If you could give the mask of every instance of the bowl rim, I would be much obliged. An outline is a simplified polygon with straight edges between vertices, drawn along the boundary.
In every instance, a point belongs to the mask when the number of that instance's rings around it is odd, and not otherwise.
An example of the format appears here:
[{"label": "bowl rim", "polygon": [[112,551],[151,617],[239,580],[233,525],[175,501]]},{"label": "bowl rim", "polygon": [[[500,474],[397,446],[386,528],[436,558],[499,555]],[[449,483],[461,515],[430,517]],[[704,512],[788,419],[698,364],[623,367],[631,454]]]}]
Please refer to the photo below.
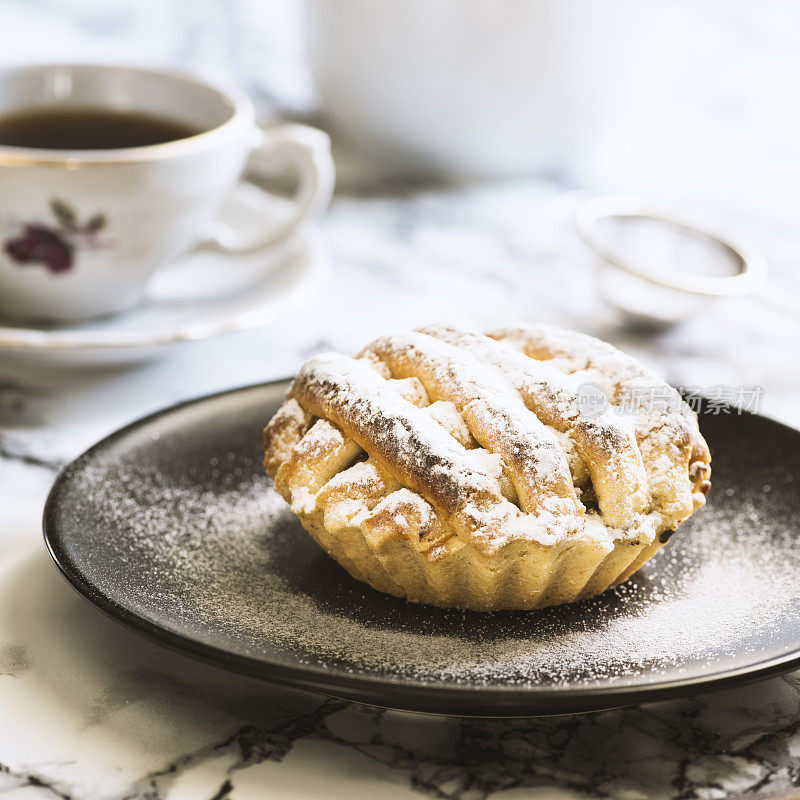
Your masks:
[{"label": "bowl rim", "polygon": [[[579,236],[601,261],[655,284],[684,293],[714,297],[739,296],[749,294],[765,280],[767,273],[767,259],[756,245],[742,239],[719,234],[681,218],[664,212],[642,199],[629,197],[599,196],[583,201],[575,213],[575,227]],[[653,267],[645,263],[628,259],[617,253],[600,230],[600,223],[613,219],[644,219],[654,221],[710,242],[729,256],[739,267],[738,273],[730,276],[711,276]]]}]

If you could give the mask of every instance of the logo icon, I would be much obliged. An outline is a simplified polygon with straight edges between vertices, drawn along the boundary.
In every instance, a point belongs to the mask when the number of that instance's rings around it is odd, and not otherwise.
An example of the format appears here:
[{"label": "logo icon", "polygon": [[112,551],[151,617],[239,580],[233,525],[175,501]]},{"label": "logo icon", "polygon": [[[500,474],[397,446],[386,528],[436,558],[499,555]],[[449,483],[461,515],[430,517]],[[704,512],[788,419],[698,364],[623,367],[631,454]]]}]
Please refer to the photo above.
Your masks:
[{"label": "logo icon", "polygon": [[588,418],[599,416],[605,412],[610,408],[610,404],[606,395],[602,388],[596,384],[589,382],[580,385],[577,390],[576,395],[577,404],[579,412],[583,417]]}]

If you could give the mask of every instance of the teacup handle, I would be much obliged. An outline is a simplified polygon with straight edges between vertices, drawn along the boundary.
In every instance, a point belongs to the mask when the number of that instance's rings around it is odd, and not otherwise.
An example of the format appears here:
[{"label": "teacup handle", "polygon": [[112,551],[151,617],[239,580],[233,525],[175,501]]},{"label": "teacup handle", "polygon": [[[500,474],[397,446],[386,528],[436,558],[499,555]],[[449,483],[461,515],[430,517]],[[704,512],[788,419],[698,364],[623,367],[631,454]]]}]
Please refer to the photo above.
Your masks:
[{"label": "teacup handle", "polygon": [[305,222],[319,217],[328,206],[334,189],[335,173],[330,146],[330,139],[323,131],[302,124],[288,123],[281,125],[255,129],[256,141],[252,148],[246,172],[247,176],[266,178],[274,176],[276,168],[291,167],[297,171],[298,183],[292,202],[295,212],[279,226],[264,237],[243,237],[227,224],[215,222],[204,243],[215,245],[229,252],[246,252],[279,243],[289,237]]}]

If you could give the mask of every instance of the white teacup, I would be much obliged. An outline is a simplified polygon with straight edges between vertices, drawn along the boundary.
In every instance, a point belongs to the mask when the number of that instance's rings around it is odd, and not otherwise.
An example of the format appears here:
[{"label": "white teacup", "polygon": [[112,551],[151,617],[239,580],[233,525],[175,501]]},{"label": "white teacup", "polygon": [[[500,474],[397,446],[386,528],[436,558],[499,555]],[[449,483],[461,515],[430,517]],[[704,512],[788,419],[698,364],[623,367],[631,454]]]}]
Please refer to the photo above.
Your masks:
[{"label": "white teacup", "polygon": [[[0,315],[55,321],[79,320],[122,311],[139,302],[151,275],[203,239],[231,251],[266,246],[290,236],[301,224],[323,213],[330,199],[335,181],[328,137],[319,130],[294,124],[261,129],[256,125],[253,108],[247,97],[174,73],[119,66],[83,65],[19,66],[0,70],[0,115],[49,107],[128,111],[178,122],[200,133],[165,143],[115,149],[69,150],[0,146]],[[249,172],[272,172],[284,166],[296,170],[299,184],[289,213],[258,240],[243,239],[214,220],[227,195],[242,175],[249,158]]]}]

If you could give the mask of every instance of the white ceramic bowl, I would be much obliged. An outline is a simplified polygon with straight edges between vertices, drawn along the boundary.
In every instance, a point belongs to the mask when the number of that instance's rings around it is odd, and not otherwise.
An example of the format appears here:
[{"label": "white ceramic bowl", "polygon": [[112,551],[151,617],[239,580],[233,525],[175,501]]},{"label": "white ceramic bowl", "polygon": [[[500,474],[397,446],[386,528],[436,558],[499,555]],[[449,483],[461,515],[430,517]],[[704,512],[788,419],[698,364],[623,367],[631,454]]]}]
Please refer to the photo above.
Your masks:
[{"label": "white ceramic bowl", "polygon": [[663,4],[657,0],[343,0],[306,0],[306,30],[309,59],[324,110],[336,128],[385,166],[407,171],[503,176],[568,168],[584,148],[608,130],[609,123],[624,124],[624,116],[654,84],[654,68],[668,66],[670,58],[660,58]]},{"label": "white ceramic bowl", "polygon": [[625,320],[640,327],[663,328],[673,325],[701,312],[717,298],[741,296],[753,293],[764,281],[768,272],[765,257],[753,243],[709,230],[659,209],[641,199],[607,196],[588,199],[578,208],[575,220],[577,232],[595,255],[599,290],[604,300],[618,311]]}]

